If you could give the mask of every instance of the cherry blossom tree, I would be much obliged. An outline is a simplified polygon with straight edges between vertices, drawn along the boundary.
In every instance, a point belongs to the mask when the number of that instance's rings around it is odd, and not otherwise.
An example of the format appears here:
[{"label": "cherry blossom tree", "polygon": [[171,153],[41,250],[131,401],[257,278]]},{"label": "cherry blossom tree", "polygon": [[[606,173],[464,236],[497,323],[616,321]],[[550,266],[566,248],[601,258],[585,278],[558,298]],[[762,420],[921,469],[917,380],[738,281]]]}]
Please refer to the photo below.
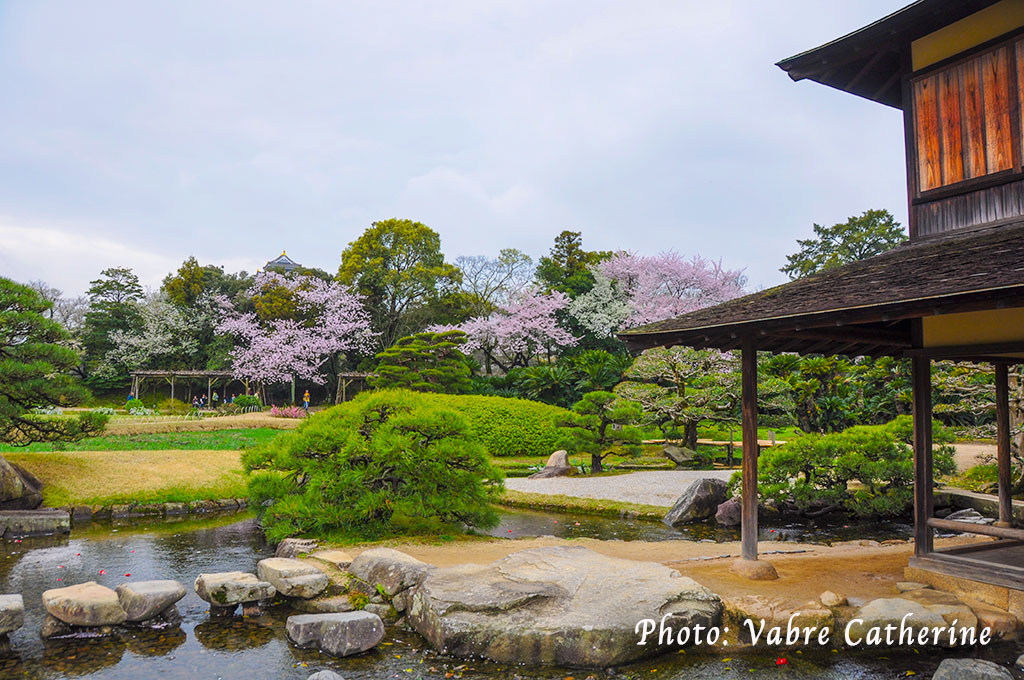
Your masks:
[{"label": "cherry blossom tree", "polygon": [[217,331],[234,337],[236,344],[230,355],[234,377],[263,384],[283,383],[298,378],[322,384],[326,378],[322,371],[323,364],[337,353],[368,349],[374,336],[370,329],[370,317],[360,298],[338,283],[311,277],[287,278],[275,272],[263,272],[257,276],[247,295],[256,296],[271,286],[288,290],[293,314],[287,318],[259,318],[255,312],[241,312],[225,298],[220,299],[224,312]]},{"label": "cherry blossom tree", "polygon": [[469,337],[465,347],[467,351],[481,351],[484,355],[489,373],[491,362],[506,372],[513,368],[527,366],[540,355],[557,347],[570,347],[576,345],[577,339],[558,324],[557,313],[569,306],[569,298],[558,290],[544,293],[538,289],[530,289],[521,294],[505,307],[486,317],[477,317],[457,326],[435,327],[430,330],[439,331],[455,329],[463,331]]},{"label": "cherry blossom tree", "polygon": [[597,335],[607,337],[622,329],[674,317],[705,307],[717,304],[741,295],[746,281],[742,270],[728,270],[720,263],[697,256],[688,259],[672,251],[653,256],[642,256],[624,251],[592,267],[596,282],[594,288],[574,301],[570,313],[586,328]]}]

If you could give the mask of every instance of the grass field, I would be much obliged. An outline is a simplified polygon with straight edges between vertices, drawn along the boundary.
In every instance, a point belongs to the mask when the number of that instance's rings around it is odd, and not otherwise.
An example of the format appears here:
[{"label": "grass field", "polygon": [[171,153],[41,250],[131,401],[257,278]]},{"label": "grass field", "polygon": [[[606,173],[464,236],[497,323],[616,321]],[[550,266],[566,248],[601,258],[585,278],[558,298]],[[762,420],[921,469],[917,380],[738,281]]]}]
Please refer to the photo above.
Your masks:
[{"label": "grass field", "polygon": [[179,416],[112,416],[105,430],[107,434],[148,434],[182,432],[200,432],[239,429],[266,428],[280,430],[295,429],[304,419],[273,417],[264,413],[251,413],[247,414],[196,419],[185,419]]},{"label": "grass field", "polygon": [[141,450],[132,452],[102,451],[40,452],[23,451],[4,454],[7,459],[22,466],[44,482],[43,496],[45,505],[56,507],[68,505],[105,505],[128,502],[144,503],[185,502],[197,500],[246,497],[247,493],[238,450]]},{"label": "grass field", "polygon": [[13,453],[53,451],[128,451],[151,450],[238,450],[266,442],[280,434],[280,430],[265,428],[254,428],[198,432],[186,432],[124,435],[108,434],[71,443],[37,443],[24,447],[15,447],[7,445],[0,445],[0,453]]}]

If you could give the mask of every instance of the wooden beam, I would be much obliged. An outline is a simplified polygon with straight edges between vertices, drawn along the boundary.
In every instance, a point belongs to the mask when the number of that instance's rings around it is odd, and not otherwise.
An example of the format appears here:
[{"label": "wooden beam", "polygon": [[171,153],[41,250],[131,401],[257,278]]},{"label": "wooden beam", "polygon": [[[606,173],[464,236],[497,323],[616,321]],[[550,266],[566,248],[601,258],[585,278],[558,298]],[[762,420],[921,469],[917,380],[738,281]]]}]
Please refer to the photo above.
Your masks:
[{"label": "wooden beam", "polygon": [[758,529],[758,459],[757,400],[757,348],[755,340],[751,335],[742,340],[742,433],[743,447],[742,470],[742,492],[741,555],[744,560],[757,560]]},{"label": "wooden beam", "polygon": [[998,486],[999,500],[999,520],[998,525],[1008,527],[1012,525],[1012,485],[1010,451],[1010,417],[1009,410],[1008,369],[1007,364],[995,364],[995,397],[997,437]]},{"label": "wooden beam", "polygon": [[[951,359],[959,357],[972,356],[976,357],[1015,353],[1024,353],[1024,341],[1011,341],[1013,342],[992,343],[972,345],[961,345],[937,347],[925,347],[906,349],[903,355],[912,357],[917,356],[929,357],[933,359]],[[1012,363],[1024,360],[1007,357],[1005,361]]]},{"label": "wooden beam", "polygon": [[780,331],[769,334],[780,337],[798,337],[821,340],[831,340],[843,342],[858,341],[870,342],[874,344],[911,348],[912,344],[910,337],[906,334],[880,329],[845,325],[838,328],[803,328],[791,331]]},{"label": "wooden beam", "polygon": [[925,556],[933,551],[933,533],[927,522],[933,515],[932,415],[931,388],[931,359],[919,356],[912,358],[914,469],[914,519],[915,555],[919,557]]},{"label": "wooden beam", "polygon": [[985,525],[935,518],[930,518],[927,523],[929,527],[951,531],[963,532],[990,536],[1007,539],[1024,540],[1024,530],[998,526],[999,525]]}]

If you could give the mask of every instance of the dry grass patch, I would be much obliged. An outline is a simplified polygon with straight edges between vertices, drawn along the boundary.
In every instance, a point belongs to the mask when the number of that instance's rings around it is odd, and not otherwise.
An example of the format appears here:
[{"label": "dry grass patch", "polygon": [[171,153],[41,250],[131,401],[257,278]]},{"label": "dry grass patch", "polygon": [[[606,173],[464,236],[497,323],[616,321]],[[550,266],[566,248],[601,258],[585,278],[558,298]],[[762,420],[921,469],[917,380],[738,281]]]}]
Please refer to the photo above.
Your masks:
[{"label": "dry grass patch", "polygon": [[129,451],[19,452],[4,454],[7,459],[21,465],[44,483],[44,502],[50,506],[106,504],[132,502],[186,502],[195,500],[242,497],[246,496],[246,485],[238,451],[224,450],[142,450]]},{"label": "dry grass patch", "polygon": [[266,428],[285,430],[297,428],[305,419],[296,419],[275,417],[262,413],[245,414],[197,419],[186,419],[170,416],[136,417],[130,416],[112,418],[105,429],[105,434],[117,435],[122,434],[151,434],[181,432],[229,430],[233,429]]}]

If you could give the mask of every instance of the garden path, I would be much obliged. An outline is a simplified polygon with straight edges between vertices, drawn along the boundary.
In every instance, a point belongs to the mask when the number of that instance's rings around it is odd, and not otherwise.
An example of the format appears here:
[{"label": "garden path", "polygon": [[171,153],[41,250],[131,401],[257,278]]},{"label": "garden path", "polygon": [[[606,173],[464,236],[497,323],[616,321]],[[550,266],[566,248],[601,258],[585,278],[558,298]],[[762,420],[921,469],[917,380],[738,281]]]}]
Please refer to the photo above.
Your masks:
[{"label": "garden path", "polygon": [[552,495],[560,495],[671,507],[687,487],[695,480],[703,478],[716,478],[728,481],[735,470],[670,470],[666,471],[639,471],[621,475],[592,477],[580,476],[545,478],[541,479],[509,478],[505,480],[506,488],[522,492]]}]

